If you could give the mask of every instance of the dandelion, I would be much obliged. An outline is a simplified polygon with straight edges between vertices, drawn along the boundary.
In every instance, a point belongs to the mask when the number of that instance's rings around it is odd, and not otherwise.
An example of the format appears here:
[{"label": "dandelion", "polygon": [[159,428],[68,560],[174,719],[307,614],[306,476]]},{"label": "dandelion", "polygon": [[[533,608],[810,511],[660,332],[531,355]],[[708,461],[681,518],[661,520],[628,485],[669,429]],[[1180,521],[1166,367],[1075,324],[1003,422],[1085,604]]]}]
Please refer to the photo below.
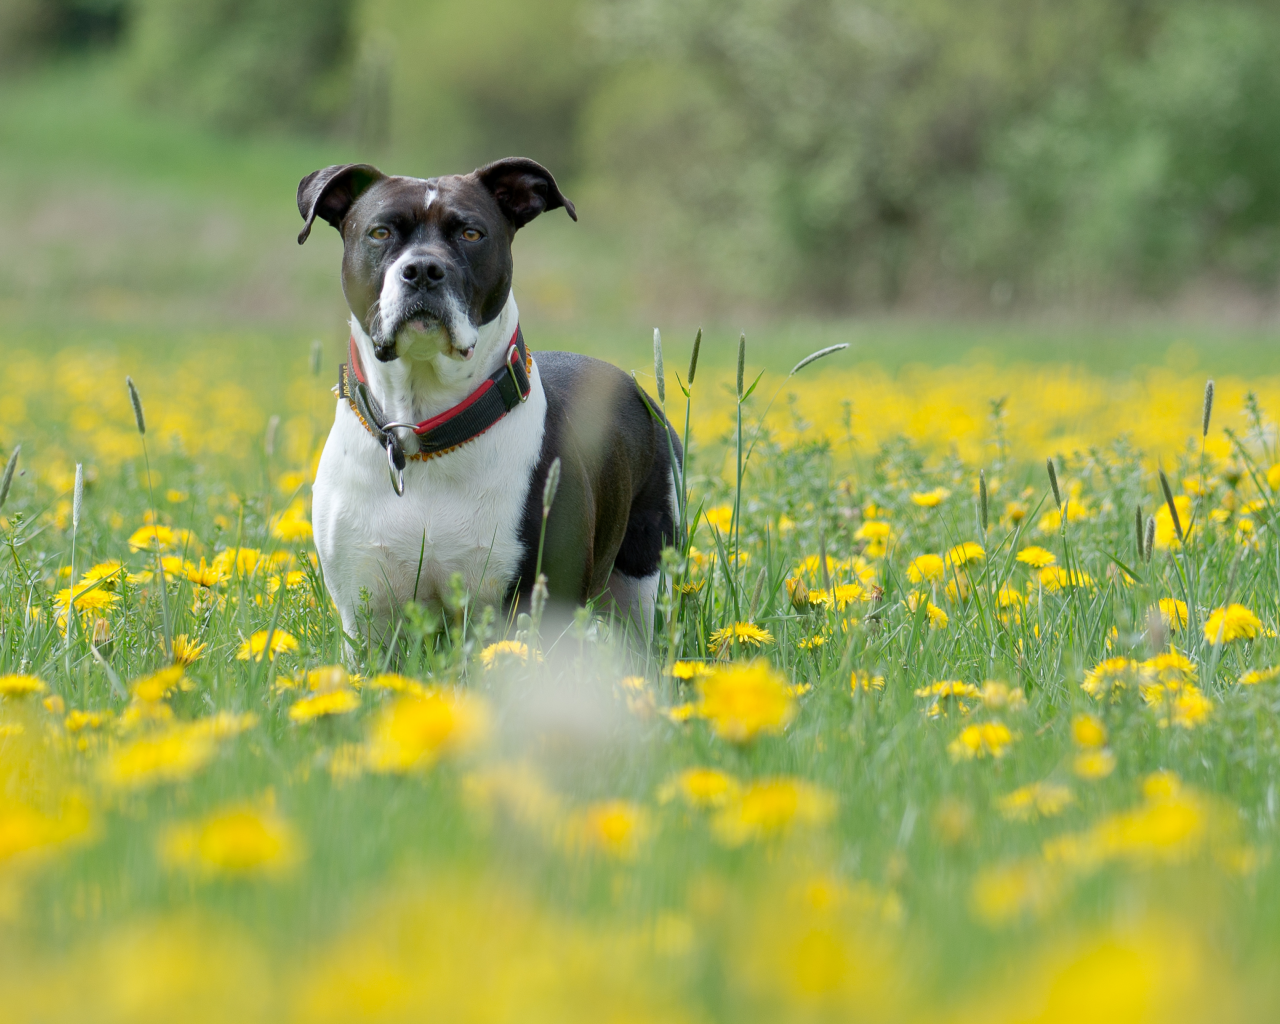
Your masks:
[{"label": "dandelion", "polygon": [[188,544],[192,539],[188,531],[175,529],[159,524],[148,524],[136,530],[127,540],[132,551],[152,551],[165,550]]},{"label": "dandelion", "polygon": [[996,681],[986,681],[980,689],[980,698],[985,708],[989,710],[999,710],[1022,711],[1027,709],[1027,703],[1025,692],[1018,686],[1010,686],[1004,682]]},{"label": "dandelion", "polygon": [[951,492],[947,489],[942,487],[938,487],[928,491],[911,493],[910,499],[915,505],[926,508],[935,508],[949,497]]},{"label": "dandelion", "polygon": [[1016,557],[1017,561],[1027,565],[1034,569],[1042,569],[1056,564],[1056,555],[1041,546],[1031,545],[1022,549]]},{"label": "dandelion", "polygon": [[488,734],[490,715],[487,702],[465,691],[433,687],[418,694],[406,694],[382,711],[372,724],[367,745],[369,767],[376,772],[402,773],[429,768],[442,758],[462,755],[480,744]]},{"label": "dandelion", "polygon": [[925,607],[926,615],[930,628],[944,630],[949,626],[949,617],[946,612],[919,594],[913,593],[908,595],[906,602],[907,608],[913,613],[917,611],[923,600]]},{"label": "dandelion", "polygon": [[300,499],[295,501],[284,511],[272,517],[270,527],[272,536],[287,543],[293,543],[310,540],[312,536],[312,525],[306,517],[305,502]]},{"label": "dandelion", "polygon": [[796,712],[795,701],[787,691],[786,681],[766,661],[755,661],[748,664],[737,664],[718,669],[698,681],[699,699],[696,713],[709,722],[716,736],[735,743],[749,742],[758,735],[779,733],[790,723]]},{"label": "dandelion", "polygon": [[1254,639],[1262,632],[1262,623],[1254,613],[1242,604],[1237,603],[1215,609],[1209,616],[1204,627],[1205,640],[1213,644],[1229,643],[1239,639]]},{"label": "dandelion", "polygon": [[253,575],[260,564],[265,560],[261,551],[253,548],[233,547],[220,552],[214,556],[211,564],[214,569],[225,577]]},{"label": "dandelion", "polygon": [[217,742],[213,736],[187,728],[174,728],[156,735],[136,739],[113,750],[100,765],[100,773],[104,782],[115,788],[132,789],[160,783],[181,781],[189,778],[212,761],[217,752]]},{"label": "dandelion", "polygon": [[1095,750],[1105,746],[1108,735],[1105,725],[1095,716],[1088,713],[1074,716],[1071,725],[1072,739],[1076,745],[1087,750]]},{"label": "dandelion", "polygon": [[685,661],[677,661],[671,666],[669,673],[673,678],[683,681],[688,681],[709,674],[713,671],[713,666],[705,662]]},{"label": "dandelion", "polygon": [[1006,754],[1014,739],[1012,732],[999,720],[966,726],[948,747],[948,751],[954,760],[968,760],[987,757],[1000,758]]},{"label": "dandelion", "polygon": [[981,692],[976,686],[957,680],[943,680],[914,690],[915,697],[927,699],[930,703],[925,707],[924,712],[927,718],[938,718],[946,714],[950,708],[955,708],[962,712],[968,712],[969,702],[980,698]]},{"label": "dandelion", "polygon": [[1048,593],[1055,593],[1070,589],[1094,589],[1094,582],[1092,577],[1082,571],[1073,569],[1069,571],[1055,565],[1039,570],[1038,581],[1041,587]]},{"label": "dandelion", "polygon": [[295,865],[300,858],[300,846],[294,830],[273,811],[240,807],[221,811],[197,823],[171,827],[162,839],[160,853],[167,866],[189,870],[208,876],[242,877],[279,875]]},{"label": "dandelion", "polygon": [[1114,754],[1106,748],[1083,750],[1075,756],[1072,763],[1074,773],[1082,779],[1091,781],[1105,778],[1113,772],[1116,766],[1116,759]]},{"label": "dandelion", "polygon": [[192,665],[202,657],[207,650],[208,644],[193,640],[186,634],[180,634],[173,639],[173,656],[175,664],[186,667]]},{"label": "dandelion", "polygon": [[184,668],[180,665],[174,665],[138,679],[130,684],[130,689],[135,699],[146,702],[155,702],[163,700],[184,682]]},{"label": "dandelion", "polygon": [[731,505],[722,505],[704,510],[704,516],[707,522],[713,529],[718,531],[722,534],[727,534],[732,527],[733,515],[733,509]]},{"label": "dandelion", "polygon": [[883,692],[885,685],[885,678],[880,675],[874,675],[864,670],[854,669],[851,675],[851,692],[856,695],[859,691],[864,692]]},{"label": "dandelion", "polygon": [[774,644],[774,638],[767,630],[748,622],[737,622],[713,632],[708,639],[712,651],[718,654],[722,649],[735,642],[757,648]]},{"label": "dandelion", "polygon": [[738,778],[721,770],[707,767],[696,767],[683,770],[663,784],[658,793],[659,803],[667,804],[678,797],[691,807],[706,809],[723,806],[740,793],[741,787]]},{"label": "dandelion", "polygon": [[948,551],[944,560],[947,565],[954,567],[964,566],[972,562],[985,560],[985,550],[975,542],[963,542],[962,544],[955,546]]},{"label": "dandelion", "polygon": [[1075,801],[1069,786],[1051,782],[1037,782],[1019,788],[998,799],[997,806],[1004,817],[1011,820],[1025,821],[1058,816]]},{"label": "dandelion", "polygon": [[0,696],[5,698],[22,697],[45,692],[48,686],[39,678],[33,675],[21,674],[5,674],[0,676]]},{"label": "dandelion", "polygon": [[1118,696],[1118,691],[1126,688],[1138,671],[1138,663],[1131,659],[1123,657],[1114,657],[1103,661],[1087,672],[1081,685],[1083,690],[1092,697],[1099,699],[1105,695],[1110,695],[1113,700]]},{"label": "dandelion", "polygon": [[990,925],[1006,925],[1028,915],[1041,916],[1053,906],[1059,897],[1061,886],[1056,874],[1038,859],[1029,859],[1016,863],[983,870],[975,879],[971,893],[971,907],[976,917]]},{"label": "dandelion", "polygon": [[738,798],[729,802],[716,816],[712,824],[714,836],[726,846],[739,846],[751,841],[759,841],[784,835],[797,826],[817,827],[826,823],[835,815],[836,801],[826,790],[800,779],[788,778],[763,779],[746,787]]},{"label": "dandelion", "polygon": [[485,647],[480,654],[481,665],[487,670],[493,668],[501,659],[509,658],[527,662],[529,655],[529,649],[527,644],[517,641],[499,641]]},{"label": "dandelion", "polygon": [[1163,598],[1158,601],[1157,610],[1166,628],[1175,633],[1179,632],[1186,627],[1188,620],[1188,610],[1186,602],[1173,598]]},{"label": "dandelion", "polygon": [[269,659],[273,660],[278,654],[295,652],[298,648],[298,640],[285,630],[277,629],[273,631],[264,630],[253,633],[250,638],[243,642],[236,656],[240,661],[260,660],[268,647],[268,640],[270,640]]},{"label": "dandelion", "polygon": [[1240,685],[1249,686],[1270,682],[1280,677],[1280,666],[1263,669],[1251,669],[1243,673],[1238,680]]},{"label": "dandelion", "polygon": [[945,574],[945,563],[941,556],[934,554],[926,554],[919,556],[912,560],[907,569],[908,579],[913,583],[929,582],[942,579]]},{"label": "dandelion", "polygon": [[347,714],[358,709],[360,705],[360,697],[350,689],[340,688],[320,692],[296,701],[289,709],[289,720],[296,722],[303,722],[334,715]]},{"label": "dandelion", "polygon": [[564,829],[565,844],[572,852],[585,852],[598,851],[620,860],[631,860],[635,858],[642,842],[650,831],[648,812],[644,808],[633,802],[622,800],[606,800],[591,805],[570,817]]}]

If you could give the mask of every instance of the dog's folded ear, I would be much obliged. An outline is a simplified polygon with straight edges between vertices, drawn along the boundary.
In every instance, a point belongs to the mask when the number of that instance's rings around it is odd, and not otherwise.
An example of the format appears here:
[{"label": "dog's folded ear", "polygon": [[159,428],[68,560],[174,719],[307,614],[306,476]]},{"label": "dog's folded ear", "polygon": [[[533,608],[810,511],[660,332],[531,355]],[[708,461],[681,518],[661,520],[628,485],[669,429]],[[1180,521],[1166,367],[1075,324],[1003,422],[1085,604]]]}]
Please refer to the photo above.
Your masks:
[{"label": "dog's folded ear", "polygon": [[343,219],[353,203],[371,184],[385,177],[377,168],[367,164],[347,164],[330,166],[313,172],[302,179],[296,192],[299,211],[306,223],[298,237],[299,245],[306,241],[317,216],[339,229]]},{"label": "dog's folded ear", "polygon": [[551,173],[535,161],[525,158],[506,158],[477,169],[474,173],[482,185],[491,193],[505,217],[511,222],[515,229],[519,229],[542,213],[563,207],[573,220],[578,221],[574,204],[561,193]]}]

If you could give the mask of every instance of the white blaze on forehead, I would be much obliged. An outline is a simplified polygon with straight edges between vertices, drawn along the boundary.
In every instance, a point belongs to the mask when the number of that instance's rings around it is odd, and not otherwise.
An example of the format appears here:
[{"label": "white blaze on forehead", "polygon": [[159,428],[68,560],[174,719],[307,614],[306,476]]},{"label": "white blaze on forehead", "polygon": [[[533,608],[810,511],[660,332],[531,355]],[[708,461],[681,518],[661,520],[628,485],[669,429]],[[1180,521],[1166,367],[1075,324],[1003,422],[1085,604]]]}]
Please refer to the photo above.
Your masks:
[{"label": "white blaze on forehead", "polygon": [[437,189],[433,185],[428,185],[426,189],[424,208],[424,210],[429,210],[429,209],[437,195]]}]

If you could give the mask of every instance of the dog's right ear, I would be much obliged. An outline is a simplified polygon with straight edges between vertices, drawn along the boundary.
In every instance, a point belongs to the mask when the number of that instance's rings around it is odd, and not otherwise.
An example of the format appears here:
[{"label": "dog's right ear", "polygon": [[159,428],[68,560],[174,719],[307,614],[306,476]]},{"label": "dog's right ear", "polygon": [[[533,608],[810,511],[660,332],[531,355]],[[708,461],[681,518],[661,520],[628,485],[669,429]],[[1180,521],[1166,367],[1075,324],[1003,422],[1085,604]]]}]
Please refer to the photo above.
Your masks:
[{"label": "dog's right ear", "polygon": [[377,168],[366,164],[331,165],[313,172],[302,179],[296,192],[299,211],[305,221],[304,227],[298,237],[298,243],[303,244],[309,236],[313,222],[317,216],[339,229],[343,218],[357,198],[373,183],[385,177]]}]

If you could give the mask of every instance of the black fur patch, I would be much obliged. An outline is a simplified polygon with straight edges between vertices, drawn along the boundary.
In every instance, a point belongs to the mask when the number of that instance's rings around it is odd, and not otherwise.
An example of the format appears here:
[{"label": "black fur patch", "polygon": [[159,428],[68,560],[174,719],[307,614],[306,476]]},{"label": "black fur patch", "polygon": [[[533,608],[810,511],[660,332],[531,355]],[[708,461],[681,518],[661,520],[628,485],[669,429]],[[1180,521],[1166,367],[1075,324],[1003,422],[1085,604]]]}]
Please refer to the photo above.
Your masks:
[{"label": "black fur patch", "polygon": [[541,456],[529,484],[520,531],[525,553],[518,578],[512,582],[509,598],[527,599],[535,579],[542,515],[542,497],[548,470],[555,457],[561,459],[561,479],[547,524],[542,563],[552,599],[579,605],[602,591],[613,568],[631,577],[645,577],[658,570],[662,548],[674,542],[671,452],[679,461],[683,452],[678,436],[665,418],[655,420],[631,377],[606,362],[573,353],[539,352],[534,355],[548,403]]}]

